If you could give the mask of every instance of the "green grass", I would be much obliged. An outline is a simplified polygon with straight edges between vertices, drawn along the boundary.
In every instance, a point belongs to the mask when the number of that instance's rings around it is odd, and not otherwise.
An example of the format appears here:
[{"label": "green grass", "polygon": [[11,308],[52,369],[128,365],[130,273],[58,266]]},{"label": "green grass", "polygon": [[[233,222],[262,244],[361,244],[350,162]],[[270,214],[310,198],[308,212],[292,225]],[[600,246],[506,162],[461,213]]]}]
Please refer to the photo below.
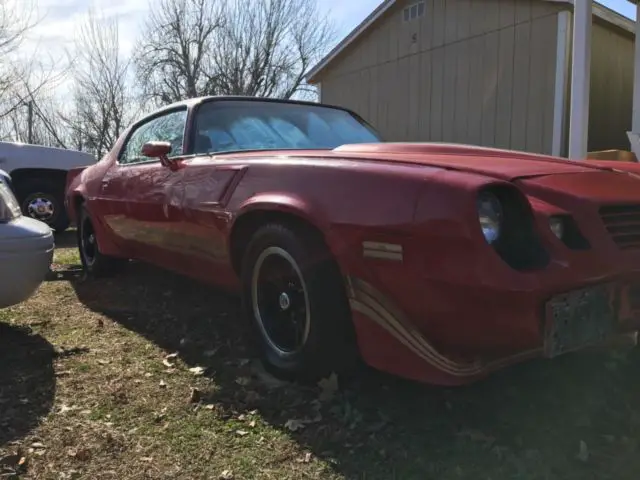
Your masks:
[{"label": "green grass", "polygon": [[[637,378],[640,356],[636,350],[625,349],[590,351],[549,361],[530,362],[499,372],[484,382],[458,389],[429,387],[370,373],[359,385],[320,403],[320,389],[288,385],[272,387],[253,363],[240,319],[238,301],[183,278],[135,264],[113,279],[83,280],[77,269],[78,257],[70,235],[59,242],[53,273],[29,302],[0,312],[0,459],[16,453],[26,459],[25,467],[0,466],[0,474],[15,472],[18,478],[49,479],[73,478],[100,479],[219,479],[224,472],[236,479],[636,479],[640,470],[640,383]],[[207,368],[199,377],[188,370],[198,365]]]}]

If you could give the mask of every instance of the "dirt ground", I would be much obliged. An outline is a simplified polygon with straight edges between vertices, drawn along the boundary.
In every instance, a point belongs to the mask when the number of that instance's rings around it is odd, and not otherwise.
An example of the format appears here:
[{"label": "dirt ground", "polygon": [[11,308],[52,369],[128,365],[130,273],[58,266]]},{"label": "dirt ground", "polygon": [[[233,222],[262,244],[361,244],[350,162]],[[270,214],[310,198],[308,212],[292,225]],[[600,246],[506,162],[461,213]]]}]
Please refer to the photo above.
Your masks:
[{"label": "dirt ground", "polygon": [[640,471],[640,355],[637,349],[598,350],[514,366],[472,386],[458,389],[429,387],[369,372],[358,385],[340,393],[330,380],[315,388],[284,384],[265,374],[254,362],[240,321],[238,300],[181,277],[143,265],[132,265],[123,273],[109,280],[83,280],[72,233],[59,237],[53,273],[29,302],[0,312],[0,478],[49,479],[401,479],[637,479]]}]

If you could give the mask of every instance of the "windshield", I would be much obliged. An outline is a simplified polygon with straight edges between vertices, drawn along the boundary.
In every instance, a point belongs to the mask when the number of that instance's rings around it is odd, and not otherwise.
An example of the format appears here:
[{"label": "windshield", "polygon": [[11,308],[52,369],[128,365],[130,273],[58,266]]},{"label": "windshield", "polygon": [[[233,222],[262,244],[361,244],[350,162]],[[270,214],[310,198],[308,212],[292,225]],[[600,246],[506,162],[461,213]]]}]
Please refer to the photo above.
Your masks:
[{"label": "windshield", "polygon": [[234,151],[255,150],[304,149],[333,149],[342,145],[356,143],[376,143],[381,141],[376,132],[352,115],[343,110],[319,106],[289,103],[245,101],[206,102],[198,110],[195,123],[196,133],[194,150],[196,154]]}]

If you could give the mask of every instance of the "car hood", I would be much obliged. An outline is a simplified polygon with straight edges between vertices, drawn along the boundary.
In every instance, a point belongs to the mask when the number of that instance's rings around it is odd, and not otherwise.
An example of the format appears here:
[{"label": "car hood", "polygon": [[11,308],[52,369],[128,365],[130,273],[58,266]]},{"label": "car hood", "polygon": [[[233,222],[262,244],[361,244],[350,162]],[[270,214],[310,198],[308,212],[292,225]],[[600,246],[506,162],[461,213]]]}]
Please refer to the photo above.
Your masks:
[{"label": "car hood", "polygon": [[529,195],[554,204],[572,207],[574,202],[583,204],[588,203],[593,205],[640,204],[640,177],[622,172],[613,171],[591,172],[583,172],[570,175],[549,176],[519,180],[515,182]]},{"label": "car hood", "polygon": [[592,172],[605,172],[613,170],[605,166],[579,161],[572,161],[556,157],[514,151],[453,144],[415,143],[380,143],[378,144],[351,144],[336,148],[333,152],[343,158],[358,158],[362,160],[417,164],[428,166],[479,174],[507,181],[551,175],[572,174]]}]

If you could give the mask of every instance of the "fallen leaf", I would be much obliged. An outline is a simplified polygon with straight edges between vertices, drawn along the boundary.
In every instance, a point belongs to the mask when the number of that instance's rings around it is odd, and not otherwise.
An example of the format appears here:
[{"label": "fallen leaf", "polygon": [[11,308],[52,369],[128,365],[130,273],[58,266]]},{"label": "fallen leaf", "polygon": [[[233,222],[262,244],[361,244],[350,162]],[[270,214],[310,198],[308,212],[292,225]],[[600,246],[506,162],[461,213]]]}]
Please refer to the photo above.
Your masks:
[{"label": "fallen leaf", "polygon": [[71,456],[80,461],[88,461],[91,457],[91,453],[88,449],[84,448],[86,449],[73,450],[69,450],[68,452],[69,456]]},{"label": "fallen leaf", "polygon": [[235,380],[235,382],[239,385],[243,386],[247,386],[251,383],[251,379],[248,377],[240,377]]},{"label": "fallen leaf", "polygon": [[307,417],[304,422],[305,423],[307,424],[312,423],[319,423],[322,419],[323,418],[321,413],[318,411],[316,411],[314,417],[311,418]]},{"label": "fallen leaf", "polygon": [[233,480],[234,478],[234,476],[231,470],[225,470],[220,474],[219,479],[220,480]]},{"label": "fallen leaf", "polygon": [[153,457],[141,457],[140,460],[142,461],[147,462],[149,463],[153,461]]},{"label": "fallen leaf", "polygon": [[256,421],[255,420],[251,420],[253,421],[249,422],[249,426],[252,428],[255,428],[256,424]]},{"label": "fallen leaf", "polygon": [[193,374],[197,376],[203,375],[206,369],[200,366],[195,366],[197,367],[189,368],[189,371]]},{"label": "fallen leaf", "polygon": [[579,451],[577,457],[580,461],[585,462],[587,462],[589,458],[589,452],[587,444],[582,440],[581,439],[579,446]]},{"label": "fallen leaf", "polygon": [[164,380],[160,380],[159,385],[162,388],[166,388],[167,386],[166,382]]},{"label": "fallen leaf", "polygon": [[109,360],[99,359],[98,358],[97,363],[98,363],[102,365],[106,365],[110,363],[110,361]]},{"label": "fallen leaf", "polygon": [[164,358],[162,363],[166,366],[170,368],[171,368],[175,366],[175,362],[173,362],[177,359],[178,355],[177,353],[173,353],[168,355]]},{"label": "fallen leaf", "polygon": [[319,397],[320,401],[326,402],[332,400],[339,388],[338,377],[336,373],[334,372],[327,378],[321,380],[317,383],[321,390]]},{"label": "fallen leaf", "polygon": [[260,401],[262,397],[261,398],[260,394],[255,391],[248,391],[245,396],[245,402],[249,404],[254,404]]},{"label": "fallen leaf", "polygon": [[238,430],[237,429],[236,434],[240,436],[245,436],[249,434],[249,432],[244,430]]},{"label": "fallen leaf", "polygon": [[280,380],[275,377],[267,372],[262,364],[258,359],[252,362],[251,368],[254,374],[263,385],[268,389],[276,389],[291,384],[283,380]]},{"label": "fallen leaf", "polygon": [[71,406],[67,406],[66,404],[62,404],[58,412],[59,414],[63,414],[77,409],[77,407]]},{"label": "fallen leaf", "polygon": [[39,449],[46,448],[44,444],[41,442],[35,442],[30,445],[34,448]]},{"label": "fallen leaf", "polygon": [[300,430],[305,428],[305,423],[300,420],[294,419],[288,419],[284,426],[289,430],[293,432]]},{"label": "fallen leaf", "polygon": [[208,404],[203,407],[208,410],[213,410],[215,406],[212,404]]},{"label": "fallen leaf", "polygon": [[310,462],[312,458],[312,454],[309,452],[307,452],[303,457],[298,460],[299,463],[310,463]]}]

